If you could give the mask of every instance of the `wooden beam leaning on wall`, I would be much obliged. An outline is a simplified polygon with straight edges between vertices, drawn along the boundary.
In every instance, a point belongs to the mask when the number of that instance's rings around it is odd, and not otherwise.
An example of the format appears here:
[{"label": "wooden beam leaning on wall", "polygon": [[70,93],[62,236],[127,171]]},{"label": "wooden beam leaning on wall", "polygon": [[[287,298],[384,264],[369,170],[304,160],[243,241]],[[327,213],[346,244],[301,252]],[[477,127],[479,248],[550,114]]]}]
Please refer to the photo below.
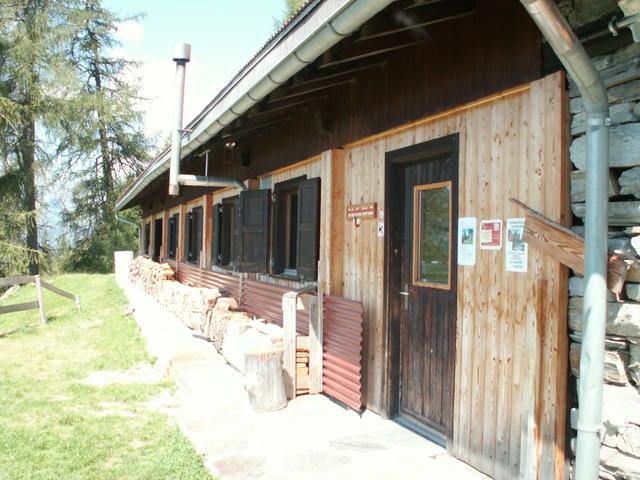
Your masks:
[{"label": "wooden beam leaning on wall", "polygon": [[[510,201],[525,210],[526,218],[523,239],[530,245],[580,274],[584,274],[584,240],[574,233],[570,229],[551,220],[514,198],[510,198]],[[610,253],[608,263],[607,288],[618,296],[622,291],[627,272],[635,260]]]}]

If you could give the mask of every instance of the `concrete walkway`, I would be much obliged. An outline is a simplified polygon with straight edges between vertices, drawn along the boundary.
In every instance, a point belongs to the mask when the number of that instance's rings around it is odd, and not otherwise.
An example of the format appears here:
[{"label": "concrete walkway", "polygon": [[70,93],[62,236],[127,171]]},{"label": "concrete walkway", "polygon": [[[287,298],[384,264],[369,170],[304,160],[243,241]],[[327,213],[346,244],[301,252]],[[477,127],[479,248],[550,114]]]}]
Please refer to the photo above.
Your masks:
[{"label": "concrete walkway", "polygon": [[303,396],[291,401],[286,408],[278,412],[257,414],[250,409],[241,374],[227,364],[210,343],[194,337],[192,332],[151,297],[129,285],[124,289],[135,309],[135,317],[147,342],[149,352],[157,358],[157,364],[164,372],[173,376],[179,385],[177,416],[180,427],[203,457],[210,471],[224,480],[353,479],[379,480],[396,479],[477,479],[486,478],[471,468],[447,455],[442,448],[396,424],[368,411],[361,416],[346,410],[322,395]]}]

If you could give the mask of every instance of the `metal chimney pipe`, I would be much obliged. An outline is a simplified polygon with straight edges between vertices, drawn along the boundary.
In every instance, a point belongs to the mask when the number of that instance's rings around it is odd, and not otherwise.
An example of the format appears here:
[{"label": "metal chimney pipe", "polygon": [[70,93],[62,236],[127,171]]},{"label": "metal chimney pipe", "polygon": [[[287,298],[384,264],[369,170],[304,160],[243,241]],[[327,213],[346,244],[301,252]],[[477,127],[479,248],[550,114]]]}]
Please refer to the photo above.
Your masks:
[{"label": "metal chimney pipe", "polygon": [[169,196],[179,196],[179,185],[178,178],[180,171],[182,126],[184,101],[184,93],[186,64],[190,61],[191,51],[191,44],[181,43],[175,46],[173,59],[176,63],[175,92],[174,128],[172,132],[171,157],[169,179]]}]

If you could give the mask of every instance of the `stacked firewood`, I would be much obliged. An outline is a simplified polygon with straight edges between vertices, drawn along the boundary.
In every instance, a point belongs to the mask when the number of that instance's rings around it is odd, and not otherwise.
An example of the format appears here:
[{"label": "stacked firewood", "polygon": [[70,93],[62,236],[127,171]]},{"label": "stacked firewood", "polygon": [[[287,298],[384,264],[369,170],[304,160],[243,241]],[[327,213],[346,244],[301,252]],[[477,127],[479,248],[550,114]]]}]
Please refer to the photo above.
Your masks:
[{"label": "stacked firewood", "polygon": [[296,353],[296,396],[309,394],[309,336],[297,336]]},{"label": "stacked firewood", "polygon": [[171,267],[165,263],[158,263],[144,257],[138,257],[130,263],[129,270],[129,280],[134,284],[142,287],[146,293],[155,296],[162,286],[162,282],[169,280],[175,280],[175,273]]},{"label": "stacked firewood", "polygon": [[201,329],[203,336],[213,343],[218,352],[222,352],[224,339],[229,322],[235,320],[241,320],[247,322],[251,319],[244,313],[239,311],[237,303],[234,298],[228,297],[219,297],[215,303],[209,305],[209,307],[206,311],[201,325]]},{"label": "stacked firewood", "polygon": [[214,288],[197,288],[188,286],[175,281],[163,281],[160,289],[157,290],[155,296],[159,303],[163,305],[185,324],[195,330],[200,330],[206,317],[206,313],[214,305],[221,296],[220,292]]}]

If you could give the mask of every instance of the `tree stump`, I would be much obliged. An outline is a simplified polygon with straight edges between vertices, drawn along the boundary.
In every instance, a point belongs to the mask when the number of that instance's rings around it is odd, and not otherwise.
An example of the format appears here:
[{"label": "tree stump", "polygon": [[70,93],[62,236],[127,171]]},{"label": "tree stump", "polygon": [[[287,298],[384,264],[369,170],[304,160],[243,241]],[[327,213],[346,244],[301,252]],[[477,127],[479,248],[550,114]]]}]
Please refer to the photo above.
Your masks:
[{"label": "tree stump", "polygon": [[248,393],[250,404],[254,411],[259,412],[267,412],[279,410],[285,407],[287,403],[282,373],[282,350],[265,350],[261,351],[254,351],[245,353],[245,387]]}]

